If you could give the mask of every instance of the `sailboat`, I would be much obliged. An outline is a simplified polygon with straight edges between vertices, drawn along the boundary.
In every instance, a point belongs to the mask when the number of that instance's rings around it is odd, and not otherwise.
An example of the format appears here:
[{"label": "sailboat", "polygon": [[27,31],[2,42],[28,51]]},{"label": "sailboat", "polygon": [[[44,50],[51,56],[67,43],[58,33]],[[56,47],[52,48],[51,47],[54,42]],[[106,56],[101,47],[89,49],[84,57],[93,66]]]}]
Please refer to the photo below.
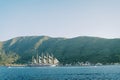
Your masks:
[{"label": "sailboat", "polygon": [[28,64],[28,66],[33,67],[48,67],[46,66],[54,67],[58,65],[59,63],[58,59],[53,56],[54,55],[48,55],[50,54],[44,55],[43,52],[41,56],[38,56],[38,54],[36,55],[36,59],[33,55],[32,59],[32,63],[30,64]]}]

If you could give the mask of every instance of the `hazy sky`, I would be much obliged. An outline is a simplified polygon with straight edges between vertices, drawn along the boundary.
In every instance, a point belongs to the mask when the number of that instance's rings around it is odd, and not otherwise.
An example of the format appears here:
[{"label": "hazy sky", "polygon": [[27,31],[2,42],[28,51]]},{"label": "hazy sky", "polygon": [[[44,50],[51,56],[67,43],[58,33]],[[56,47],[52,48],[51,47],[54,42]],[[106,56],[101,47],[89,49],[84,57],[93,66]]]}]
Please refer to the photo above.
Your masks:
[{"label": "hazy sky", "polygon": [[53,37],[67,37],[86,36],[92,36],[110,38],[120,38],[120,0],[0,0],[0,41],[6,40],[14,37],[21,36],[29,36],[36,35],[38,36],[45,35]]}]

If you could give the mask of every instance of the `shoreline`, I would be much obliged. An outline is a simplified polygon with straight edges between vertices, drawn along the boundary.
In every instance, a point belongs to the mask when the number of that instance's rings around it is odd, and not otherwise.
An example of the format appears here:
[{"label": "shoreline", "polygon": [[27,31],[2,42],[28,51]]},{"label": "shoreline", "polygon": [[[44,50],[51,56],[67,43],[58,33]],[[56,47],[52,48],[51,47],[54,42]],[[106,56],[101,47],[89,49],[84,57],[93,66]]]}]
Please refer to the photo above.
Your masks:
[{"label": "shoreline", "polygon": [[[91,65],[87,66],[54,66],[57,67],[102,67],[107,66],[105,67],[110,66],[120,66],[120,65],[99,65],[101,66],[95,65]],[[8,66],[4,65],[0,65],[0,67],[29,67],[31,66],[23,65],[14,65]],[[47,69],[49,67],[51,68],[55,68],[53,67],[48,66],[47,65]],[[45,68],[46,66],[42,66],[42,67],[39,68]],[[37,67],[36,66],[36,68],[37,68]]]}]

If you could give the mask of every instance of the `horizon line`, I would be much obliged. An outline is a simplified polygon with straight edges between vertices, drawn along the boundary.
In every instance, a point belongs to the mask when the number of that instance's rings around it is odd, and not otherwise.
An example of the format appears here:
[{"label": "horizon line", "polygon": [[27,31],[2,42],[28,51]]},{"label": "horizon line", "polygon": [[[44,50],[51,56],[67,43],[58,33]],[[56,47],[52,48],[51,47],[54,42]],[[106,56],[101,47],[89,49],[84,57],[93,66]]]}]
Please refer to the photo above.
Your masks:
[{"label": "horizon line", "polygon": [[111,37],[106,37],[94,36],[86,35],[88,36],[84,35],[86,36],[78,36],[70,37],[66,37],[62,36],[64,37],[58,36],[53,36],[41,35],[22,35],[24,36],[20,36],[12,37],[8,39],[4,40],[0,40],[0,42],[2,42],[10,40],[15,38],[26,37],[41,37],[39,36],[43,37],[42,36],[46,37],[55,38],[67,38],[68,39],[80,37],[94,37],[98,38],[111,39],[120,39],[119,37],[113,37],[109,38]]}]

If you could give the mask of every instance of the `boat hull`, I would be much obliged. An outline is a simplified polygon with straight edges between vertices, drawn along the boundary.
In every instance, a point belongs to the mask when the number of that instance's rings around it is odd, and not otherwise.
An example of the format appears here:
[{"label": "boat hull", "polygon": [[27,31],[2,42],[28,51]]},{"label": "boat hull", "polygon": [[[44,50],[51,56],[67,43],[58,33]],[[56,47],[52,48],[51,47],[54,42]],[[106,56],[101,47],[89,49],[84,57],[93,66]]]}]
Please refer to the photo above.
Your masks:
[{"label": "boat hull", "polygon": [[58,66],[56,65],[52,64],[54,65],[50,64],[29,64],[26,66],[33,67],[53,67]]}]

